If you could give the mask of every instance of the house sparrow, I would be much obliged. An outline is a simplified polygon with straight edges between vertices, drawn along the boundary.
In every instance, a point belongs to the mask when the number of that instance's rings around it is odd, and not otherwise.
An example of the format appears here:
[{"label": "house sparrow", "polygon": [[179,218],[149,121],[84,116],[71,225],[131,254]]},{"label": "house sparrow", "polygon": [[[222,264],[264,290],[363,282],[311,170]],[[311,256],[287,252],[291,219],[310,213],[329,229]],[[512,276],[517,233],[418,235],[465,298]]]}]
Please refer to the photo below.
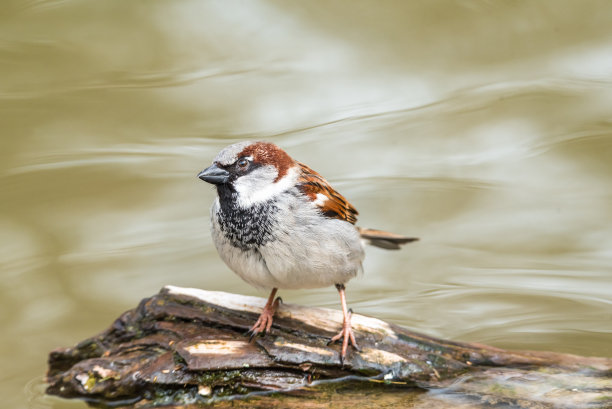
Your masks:
[{"label": "house sparrow", "polygon": [[346,310],[345,283],[362,271],[364,252],[363,241],[387,249],[398,249],[401,245],[418,239],[355,226],[357,210],[320,175],[309,167],[293,159],[284,151],[273,143],[245,141],[228,146],[219,152],[211,165],[198,174],[199,178],[216,186],[218,195],[211,209],[212,235],[216,247],[223,261],[246,282],[256,287],[272,290],[259,318],[250,330],[251,337],[270,330],[280,298],[274,298],[279,288],[295,289],[316,288],[335,285],[340,295],[343,314],[342,329],[329,343],[342,340],[341,363],[345,358],[349,342],[358,350],[351,326],[351,310]]}]

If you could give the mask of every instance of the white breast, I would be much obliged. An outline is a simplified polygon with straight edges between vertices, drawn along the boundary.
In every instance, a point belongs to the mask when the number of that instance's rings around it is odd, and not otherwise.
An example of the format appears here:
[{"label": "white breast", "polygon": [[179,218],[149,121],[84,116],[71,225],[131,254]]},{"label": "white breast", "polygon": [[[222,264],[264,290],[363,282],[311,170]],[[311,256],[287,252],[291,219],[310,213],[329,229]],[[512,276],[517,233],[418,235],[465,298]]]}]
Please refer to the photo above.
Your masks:
[{"label": "white breast", "polygon": [[359,233],[353,225],[343,220],[325,218],[318,214],[316,207],[294,192],[281,195],[275,204],[279,207],[274,230],[274,239],[256,249],[245,250],[232,246],[221,230],[215,216],[219,207],[218,198],[211,210],[213,240],[221,257],[228,266],[244,280],[254,286],[264,288],[286,288],[293,289],[325,287],[340,283],[344,283],[362,271],[362,261],[364,257],[364,251]]}]

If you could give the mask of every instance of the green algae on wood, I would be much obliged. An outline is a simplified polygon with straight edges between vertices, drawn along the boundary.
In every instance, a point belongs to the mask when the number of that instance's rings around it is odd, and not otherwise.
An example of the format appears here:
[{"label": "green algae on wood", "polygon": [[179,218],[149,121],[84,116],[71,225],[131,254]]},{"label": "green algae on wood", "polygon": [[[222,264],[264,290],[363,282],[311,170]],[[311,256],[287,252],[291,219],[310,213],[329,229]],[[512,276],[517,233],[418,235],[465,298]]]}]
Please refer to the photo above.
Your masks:
[{"label": "green algae on wood", "polygon": [[535,407],[607,407],[612,386],[612,359],[590,358],[546,352],[508,351],[484,345],[448,341],[413,332],[371,317],[353,314],[353,326],[361,351],[350,350],[343,364],[339,361],[339,346],[326,344],[337,331],[342,318],[339,311],[286,304],[280,306],[270,333],[251,342],[243,335],[255,320],[265,301],[260,298],[168,286],[152,297],[141,301],[138,307],[123,314],[105,331],[70,348],[57,349],[49,355],[48,393],[69,398],[79,398],[102,405],[148,405],[181,406],[276,392],[310,394],[320,393],[324,384],[330,389],[357,383],[366,388],[418,388],[429,391],[432,399],[444,396],[473,405]]}]

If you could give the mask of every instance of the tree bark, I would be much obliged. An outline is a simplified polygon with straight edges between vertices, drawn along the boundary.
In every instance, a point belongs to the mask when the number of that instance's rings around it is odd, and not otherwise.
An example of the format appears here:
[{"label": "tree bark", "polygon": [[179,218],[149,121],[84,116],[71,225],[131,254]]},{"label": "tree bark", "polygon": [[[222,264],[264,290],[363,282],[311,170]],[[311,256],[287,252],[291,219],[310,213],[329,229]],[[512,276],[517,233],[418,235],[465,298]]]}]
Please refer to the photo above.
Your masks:
[{"label": "tree bark", "polygon": [[[80,398],[96,405],[173,405],[179,407],[214,402],[222,406],[235,397],[252,397],[249,401],[240,400],[231,402],[232,407],[268,406],[271,399],[277,402],[310,394],[323,396],[344,386],[348,392],[346,402],[336,401],[333,407],[355,407],[353,396],[369,389],[373,395],[383,392],[409,388],[421,397],[425,389],[431,398],[449,397],[453,408],[459,402],[470,407],[580,407],[599,408],[612,407],[612,359],[587,357],[547,352],[509,351],[474,343],[453,342],[423,335],[374,318],[353,314],[352,321],[360,352],[350,348],[343,365],[339,358],[340,345],[326,345],[340,327],[343,318],[340,311],[286,304],[280,304],[271,332],[250,342],[244,334],[254,322],[265,303],[263,299],[224,293],[168,286],[152,297],[142,300],[138,307],[123,314],[107,330],[72,347],[50,352],[47,393],[69,398]],[[326,407],[330,400],[320,402],[310,399],[308,407]],[[265,394],[278,391],[287,393],[280,397]]]}]

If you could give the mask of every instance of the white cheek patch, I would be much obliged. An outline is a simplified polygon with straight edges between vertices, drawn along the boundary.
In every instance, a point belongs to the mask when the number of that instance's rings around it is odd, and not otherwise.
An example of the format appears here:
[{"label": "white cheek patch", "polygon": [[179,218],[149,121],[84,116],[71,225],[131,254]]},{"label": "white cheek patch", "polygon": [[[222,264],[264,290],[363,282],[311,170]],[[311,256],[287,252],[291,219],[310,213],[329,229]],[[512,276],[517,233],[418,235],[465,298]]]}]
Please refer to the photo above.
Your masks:
[{"label": "white cheek patch", "polygon": [[286,175],[279,180],[275,182],[278,173],[275,167],[271,166],[264,166],[255,170],[248,174],[238,178],[234,183],[234,187],[238,195],[238,205],[243,208],[252,206],[252,205],[270,200],[279,194],[295,186],[297,179],[297,171],[293,168],[288,171]]}]

